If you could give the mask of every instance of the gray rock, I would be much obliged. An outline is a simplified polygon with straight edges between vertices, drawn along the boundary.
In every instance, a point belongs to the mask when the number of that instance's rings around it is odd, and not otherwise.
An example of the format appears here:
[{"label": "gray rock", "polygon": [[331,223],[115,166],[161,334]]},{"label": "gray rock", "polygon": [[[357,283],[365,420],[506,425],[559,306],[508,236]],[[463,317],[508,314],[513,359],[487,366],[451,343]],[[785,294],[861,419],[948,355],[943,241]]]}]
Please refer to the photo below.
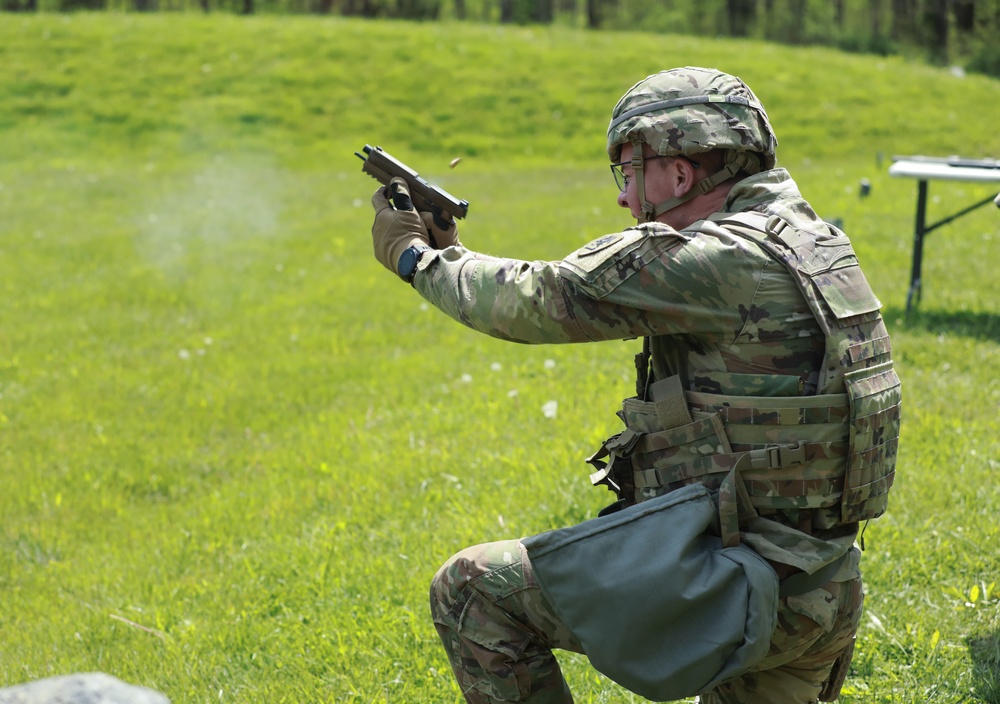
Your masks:
[{"label": "gray rock", "polygon": [[84,673],[49,678],[35,681],[0,690],[0,704],[170,704],[169,700],[163,695],[153,690],[128,684],[103,673]]}]

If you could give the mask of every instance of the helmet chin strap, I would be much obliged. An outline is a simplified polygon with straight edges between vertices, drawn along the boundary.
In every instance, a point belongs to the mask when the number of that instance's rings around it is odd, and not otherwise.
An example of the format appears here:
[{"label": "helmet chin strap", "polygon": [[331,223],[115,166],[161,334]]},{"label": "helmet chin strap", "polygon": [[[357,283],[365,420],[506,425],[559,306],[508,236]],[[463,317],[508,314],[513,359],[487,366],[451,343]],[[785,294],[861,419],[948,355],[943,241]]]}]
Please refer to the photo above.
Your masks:
[{"label": "helmet chin strap", "polygon": [[634,139],[632,153],[631,164],[637,188],[637,195],[641,203],[642,210],[638,222],[650,222],[654,220],[656,216],[656,206],[646,199],[645,193],[644,170],[644,165],[643,142]]},{"label": "helmet chin strap", "polygon": [[633,150],[632,165],[636,180],[637,194],[642,204],[642,210],[638,222],[651,222],[661,215],[699,196],[712,190],[721,183],[732,178],[741,170],[753,173],[759,170],[759,165],[747,154],[742,152],[728,151],[726,158],[727,165],[721,170],[695,184],[685,195],[668,199],[656,205],[646,199],[643,166],[642,142],[634,142]]}]

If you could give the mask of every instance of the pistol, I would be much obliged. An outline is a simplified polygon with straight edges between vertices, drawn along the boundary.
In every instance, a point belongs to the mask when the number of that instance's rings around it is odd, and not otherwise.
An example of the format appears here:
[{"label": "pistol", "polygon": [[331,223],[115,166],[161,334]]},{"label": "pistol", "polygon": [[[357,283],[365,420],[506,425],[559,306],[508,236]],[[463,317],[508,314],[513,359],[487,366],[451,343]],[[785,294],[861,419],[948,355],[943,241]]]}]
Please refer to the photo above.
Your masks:
[{"label": "pistol", "polygon": [[364,153],[354,152],[363,162],[362,171],[387,186],[393,177],[400,177],[407,181],[415,209],[433,213],[436,217],[440,217],[442,212],[446,212],[459,219],[466,217],[469,205],[468,201],[458,199],[437,186],[430,184],[415,171],[378,146],[365,145],[363,149]]}]

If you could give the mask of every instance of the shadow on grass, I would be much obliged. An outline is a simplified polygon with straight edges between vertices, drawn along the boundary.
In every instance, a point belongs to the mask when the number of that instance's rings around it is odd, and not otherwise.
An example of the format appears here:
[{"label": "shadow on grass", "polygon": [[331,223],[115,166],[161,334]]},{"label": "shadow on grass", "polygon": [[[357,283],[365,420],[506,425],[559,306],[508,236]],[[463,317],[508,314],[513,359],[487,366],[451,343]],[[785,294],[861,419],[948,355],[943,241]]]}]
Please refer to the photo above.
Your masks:
[{"label": "shadow on grass", "polygon": [[1000,342],[1000,314],[989,312],[949,311],[935,310],[923,311],[917,308],[907,314],[903,308],[887,307],[883,312],[883,318],[890,323],[900,320],[902,328],[909,330],[920,330],[941,334],[951,334],[998,342]]},{"label": "shadow on grass", "polygon": [[972,676],[977,699],[988,704],[1000,704],[1000,630],[984,635],[978,635],[970,636],[967,641],[973,666]]}]

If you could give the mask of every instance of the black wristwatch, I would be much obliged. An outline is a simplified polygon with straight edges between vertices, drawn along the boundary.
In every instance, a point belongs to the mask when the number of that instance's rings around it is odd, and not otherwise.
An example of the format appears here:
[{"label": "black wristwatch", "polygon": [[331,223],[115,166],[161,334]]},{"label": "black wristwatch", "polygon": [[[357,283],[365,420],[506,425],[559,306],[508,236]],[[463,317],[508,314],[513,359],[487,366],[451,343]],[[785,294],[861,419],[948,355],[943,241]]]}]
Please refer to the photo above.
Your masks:
[{"label": "black wristwatch", "polygon": [[409,247],[400,255],[397,266],[398,275],[405,281],[412,284],[418,262],[423,254],[431,249],[428,245],[417,244]]}]

